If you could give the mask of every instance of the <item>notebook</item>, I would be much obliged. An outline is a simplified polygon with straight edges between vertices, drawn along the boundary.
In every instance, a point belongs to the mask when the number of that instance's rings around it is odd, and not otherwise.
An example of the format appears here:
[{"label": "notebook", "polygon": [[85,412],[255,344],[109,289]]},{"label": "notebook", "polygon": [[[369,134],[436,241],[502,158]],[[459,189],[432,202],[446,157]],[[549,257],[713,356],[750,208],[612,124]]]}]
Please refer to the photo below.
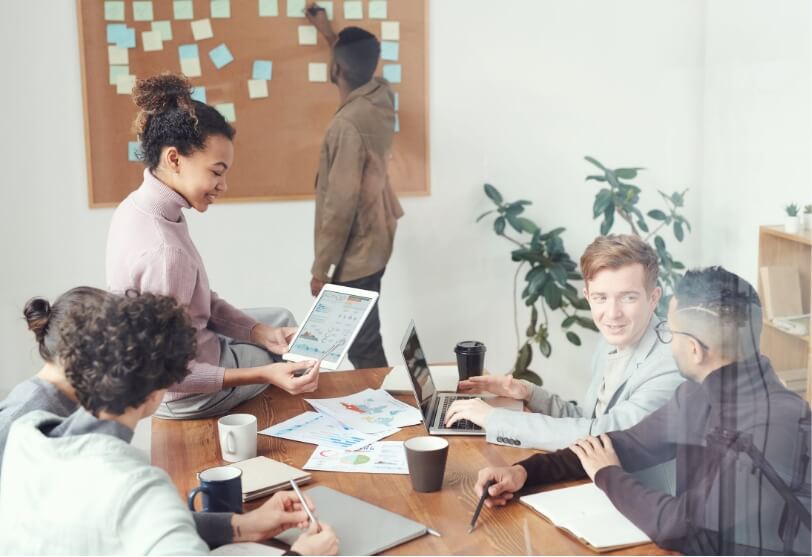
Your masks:
[{"label": "notebook", "polygon": [[[406,367],[403,365],[395,366],[385,378],[381,388],[392,394],[403,394],[412,395],[413,389]],[[459,373],[456,365],[430,365],[432,377],[439,392],[456,392],[459,378]]]},{"label": "notebook", "polygon": [[572,487],[539,493],[521,497],[520,501],[541,515],[556,526],[570,533],[594,551],[605,552],[651,542],[650,538],[617,510],[606,495],[593,482]]},{"label": "notebook", "polygon": [[[394,513],[324,486],[316,486],[304,492],[312,499],[316,509],[316,519],[332,526],[340,542],[338,555],[374,555],[401,544],[424,535],[428,532],[426,526]],[[299,529],[289,529],[275,538],[290,545],[296,540],[301,533]]]},{"label": "notebook", "polygon": [[243,471],[242,479],[243,501],[251,501],[288,488],[290,480],[295,480],[297,484],[301,485],[311,480],[310,474],[281,462],[262,456],[249,459],[232,464]]},{"label": "notebook", "polygon": [[236,542],[238,543],[227,544],[220,546],[209,553],[211,555],[226,555],[231,556],[260,555],[279,556],[283,555],[284,551],[275,547],[259,543],[249,542]]}]

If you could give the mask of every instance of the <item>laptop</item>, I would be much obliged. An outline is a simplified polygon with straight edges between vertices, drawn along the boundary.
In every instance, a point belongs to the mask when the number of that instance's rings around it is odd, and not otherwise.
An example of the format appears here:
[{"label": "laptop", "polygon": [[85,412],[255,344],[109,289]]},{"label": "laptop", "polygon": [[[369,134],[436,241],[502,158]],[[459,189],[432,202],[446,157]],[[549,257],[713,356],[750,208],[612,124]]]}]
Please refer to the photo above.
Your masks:
[{"label": "laptop", "polygon": [[[461,420],[448,427],[444,425],[445,415],[450,405],[456,400],[464,400],[474,398],[482,398],[478,395],[467,395],[450,392],[438,392],[423,350],[420,344],[414,322],[411,321],[401,344],[401,350],[412,386],[412,390],[418,406],[422,412],[424,423],[430,435],[485,435],[485,430],[469,420]],[[500,398],[490,397],[500,402],[493,405],[514,410],[521,410],[523,406],[522,401]]]}]

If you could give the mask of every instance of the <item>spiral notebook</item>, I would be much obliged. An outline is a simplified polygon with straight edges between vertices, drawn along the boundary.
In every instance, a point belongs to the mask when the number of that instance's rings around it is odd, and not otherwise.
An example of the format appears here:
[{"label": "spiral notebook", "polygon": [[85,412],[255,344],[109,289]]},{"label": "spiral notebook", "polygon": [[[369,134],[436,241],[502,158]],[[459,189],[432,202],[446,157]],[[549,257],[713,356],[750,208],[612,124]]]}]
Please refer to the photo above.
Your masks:
[{"label": "spiral notebook", "polygon": [[299,485],[307,483],[311,480],[312,476],[308,473],[278,461],[262,456],[249,459],[232,464],[243,471],[242,480],[243,502],[251,501],[285,489],[289,488],[289,483],[292,479]]}]

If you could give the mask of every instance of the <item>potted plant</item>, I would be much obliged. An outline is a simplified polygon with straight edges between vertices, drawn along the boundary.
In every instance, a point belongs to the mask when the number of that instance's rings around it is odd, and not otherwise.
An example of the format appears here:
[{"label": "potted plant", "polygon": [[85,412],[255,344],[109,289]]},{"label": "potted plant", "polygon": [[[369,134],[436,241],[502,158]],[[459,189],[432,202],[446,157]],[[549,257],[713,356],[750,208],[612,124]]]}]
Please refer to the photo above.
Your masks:
[{"label": "potted plant", "polygon": [[786,214],[784,226],[785,232],[792,234],[798,234],[800,226],[798,212],[799,214],[799,205],[793,203],[786,206],[785,209]]},{"label": "potted plant", "polygon": [[808,230],[812,230],[812,204],[809,204],[804,207],[803,219],[804,229]]}]

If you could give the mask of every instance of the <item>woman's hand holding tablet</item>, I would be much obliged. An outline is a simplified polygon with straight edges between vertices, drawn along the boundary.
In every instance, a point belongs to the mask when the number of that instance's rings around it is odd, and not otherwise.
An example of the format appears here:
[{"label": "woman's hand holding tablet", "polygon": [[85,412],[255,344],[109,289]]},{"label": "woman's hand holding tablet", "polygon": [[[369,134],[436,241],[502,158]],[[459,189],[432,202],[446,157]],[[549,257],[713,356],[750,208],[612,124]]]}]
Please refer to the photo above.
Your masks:
[{"label": "woman's hand holding tablet", "polygon": [[265,348],[269,351],[275,354],[281,355],[287,352],[290,343],[297,333],[297,327],[272,327],[262,323],[259,323],[251,329],[250,338],[251,342]]}]

